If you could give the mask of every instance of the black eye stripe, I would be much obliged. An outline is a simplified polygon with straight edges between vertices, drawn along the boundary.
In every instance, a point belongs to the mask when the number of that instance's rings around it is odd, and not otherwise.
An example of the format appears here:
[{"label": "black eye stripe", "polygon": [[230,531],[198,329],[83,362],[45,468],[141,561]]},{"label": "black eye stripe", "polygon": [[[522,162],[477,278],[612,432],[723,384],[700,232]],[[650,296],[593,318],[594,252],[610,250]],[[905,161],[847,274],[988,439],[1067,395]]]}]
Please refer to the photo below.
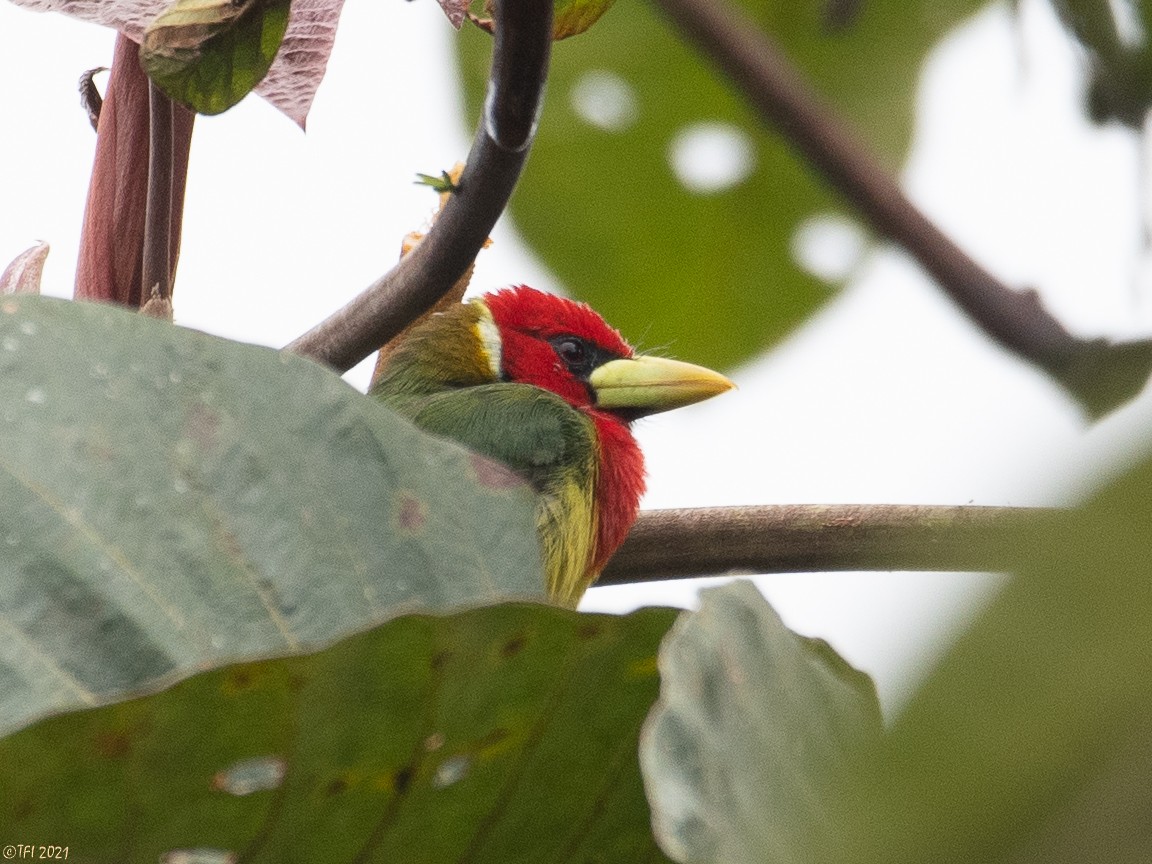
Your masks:
[{"label": "black eye stripe", "polygon": [[572,374],[579,378],[586,379],[595,368],[613,359],[618,359],[618,355],[597,346],[580,337],[569,335],[561,335],[548,340],[560,360]]}]

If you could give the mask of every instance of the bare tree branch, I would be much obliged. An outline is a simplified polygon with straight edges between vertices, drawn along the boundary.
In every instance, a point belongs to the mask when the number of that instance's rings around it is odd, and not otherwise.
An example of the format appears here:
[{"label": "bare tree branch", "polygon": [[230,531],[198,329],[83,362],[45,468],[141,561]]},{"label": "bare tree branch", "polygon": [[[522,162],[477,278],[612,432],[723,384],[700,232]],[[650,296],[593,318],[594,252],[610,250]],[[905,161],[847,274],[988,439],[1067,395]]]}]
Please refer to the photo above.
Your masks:
[{"label": "bare tree branch", "polygon": [[508,201],[526,159],[533,138],[551,51],[552,3],[539,0],[497,0],[495,11],[496,24],[493,59],[485,107],[465,168],[456,190],[423,241],[391,270],[338,312],[288,345],[287,349],[344,371],[387,342],[446,293],[472,263]]},{"label": "bare tree branch", "polygon": [[782,505],[659,510],[642,512],[623,546],[611,560],[597,584],[608,585],[725,574],[736,572],[761,574],[855,570],[997,570],[1005,561],[989,538],[1008,535],[1015,528],[1047,518],[1060,511],[1030,508],[897,505]]},{"label": "bare tree branch", "polygon": [[1098,416],[1138,394],[1152,370],[1152,342],[1113,345],[1103,340],[1085,340],[1074,336],[1044,309],[1035,291],[1015,291],[986,271],[910,202],[899,186],[753,20],[728,0],[653,0],[666,15],[713,62],[722,69],[771,127],[787,139],[878,231],[900,245],[920,263],[959,307],[997,343],[1048,372]]}]

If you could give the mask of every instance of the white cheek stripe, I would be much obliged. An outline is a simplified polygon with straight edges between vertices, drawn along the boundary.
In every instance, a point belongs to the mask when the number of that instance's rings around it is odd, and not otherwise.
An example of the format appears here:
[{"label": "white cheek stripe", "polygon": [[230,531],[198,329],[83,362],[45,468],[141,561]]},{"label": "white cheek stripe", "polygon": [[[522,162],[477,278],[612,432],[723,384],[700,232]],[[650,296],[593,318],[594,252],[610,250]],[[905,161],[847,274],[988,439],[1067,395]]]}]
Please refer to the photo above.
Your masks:
[{"label": "white cheek stripe", "polygon": [[477,334],[484,354],[488,361],[492,378],[497,381],[502,377],[502,342],[498,328],[489,310],[485,304],[479,303],[480,315],[476,325]]}]

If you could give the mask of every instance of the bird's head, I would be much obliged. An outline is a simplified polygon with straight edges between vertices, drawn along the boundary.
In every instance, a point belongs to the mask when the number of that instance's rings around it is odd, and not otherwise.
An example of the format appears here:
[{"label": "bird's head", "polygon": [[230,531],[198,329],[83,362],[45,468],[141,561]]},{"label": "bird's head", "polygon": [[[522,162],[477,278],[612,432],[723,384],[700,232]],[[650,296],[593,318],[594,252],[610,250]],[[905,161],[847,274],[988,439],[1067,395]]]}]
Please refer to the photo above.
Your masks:
[{"label": "bird's head", "polygon": [[558,394],[575,407],[602,411],[626,421],[701,401],[735,386],[726,377],[703,367],[659,357],[636,355],[631,346],[588,305],[523,286],[493,292],[475,301],[486,306],[496,330],[483,340],[486,354],[505,380],[531,384]]}]

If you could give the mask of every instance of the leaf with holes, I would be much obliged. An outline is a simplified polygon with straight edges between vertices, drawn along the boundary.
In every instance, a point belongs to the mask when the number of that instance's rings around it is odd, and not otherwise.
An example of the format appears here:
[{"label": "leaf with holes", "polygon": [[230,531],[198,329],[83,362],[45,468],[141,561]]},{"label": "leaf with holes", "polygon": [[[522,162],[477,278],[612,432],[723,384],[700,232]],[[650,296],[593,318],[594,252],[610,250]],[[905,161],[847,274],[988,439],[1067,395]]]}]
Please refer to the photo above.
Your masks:
[{"label": "leaf with holes", "polygon": [[734,864],[780,864],[824,860],[830,845],[832,791],[845,781],[877,744],[881,727],[878,700],[870,677],[848,666],[826,643],[801,637],[789,630],[751,582],[741,581],[702,592],[700,609],[681,618],[660,650],[661,694],[642,736],[641,761],[657,835],[665,851],[677,861]]},{"label": "leaf with holes", "polygon": [[650,608],[625,617],[583,614],[544,605],[506,604],[442,617],[419,615],[400,618],[313,655],[244,664],[202,674],[147,698],[49,719],[0,742],[4,795],[0,800],[0,824],[17,836],[62,837],[86,862],[154,862],[181,850],[212,850],[220,862],[233,854],[248,862],[447,861],[500,864],[547,861],[658,861],[639,773],[636,736],[657,689],[655,652],[676,611]]},{"label": "leaf with holes", "polygon": [[[549,99],[529,163],[510,205],[518,230],[573,295],[589,302],[629,336],[707,365],[726,368],[751,358],[780,339],[833,294],[829,289],[852,272],[853,257],[835,273],[818,276],[797,262],[798,231],[842,207],[809,165],[759,119],[725,80],[645,3],[618,4],[582,37],[556,45],[549,80]],[[863,5],[849,27],[828,32],[826,0],[772,4],[743,0],[742,4],[895,170],[910,138],[917,71],[927,51],[957,22],[983,5],[979,0],[950,0],[911,7],[897,0],[877,0]],[[458,44],[469,117],[481,110],[491,48],[488,35],[465,28]],[[863,246],[863,231],[852,225],[846,246]]]},{"label": "leaf with holes", "polygon": [[99,703],[157,680],[168,680],[235,659],[285,654],[316,647],[403,611],[544,594],[530,494],[473,454],[422,432],[318,365],[295,356],[211,337],[110,307],[22,295],[0,297],[0,425],[5,431],[0,460],[0,731],[12,730],[46,713]]},{"label": "leaf with holes", "polygon": [[141,43],[141,63],[151,79],[170,97],[201,113],[218,114],[235,105],[264,78],[272,64],[288,26],[290,0],[244,0],[240,4],[227,0],[176,0],[147,27]]}]

